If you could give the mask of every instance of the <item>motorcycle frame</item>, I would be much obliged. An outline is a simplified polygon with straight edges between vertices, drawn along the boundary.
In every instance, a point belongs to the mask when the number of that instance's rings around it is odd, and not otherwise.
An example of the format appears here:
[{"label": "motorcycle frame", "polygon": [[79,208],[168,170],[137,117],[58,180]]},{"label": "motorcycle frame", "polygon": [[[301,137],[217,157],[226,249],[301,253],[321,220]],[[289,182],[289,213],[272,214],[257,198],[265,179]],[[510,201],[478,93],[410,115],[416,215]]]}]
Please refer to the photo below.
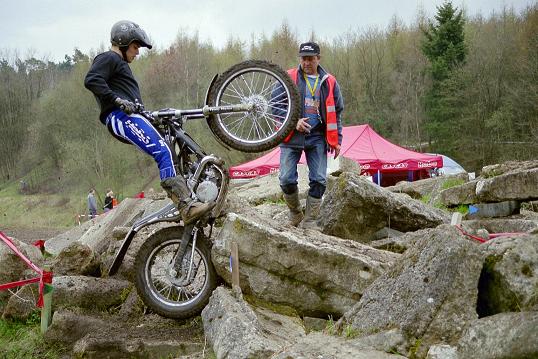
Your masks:
[{"label": "motorcycle frame", "polygon": [[[215,218],[219,215],[224,205],[229,186],[229,176],[223,160],[213,155],[207,155],[203,150],[183,129],[183,121],[202,118],[214,114],[223,114],[249,111],[253,105],[244,105],[240,105],[211,107],[207,105],[200,109],[182,110],[168,109],[152,112],[141,112],[142,115],[159,127],[165,127],[168,137],[172,139],[169,144],[177,161],[181,156],[183,151],[189,151],[197,156],[199,163],[194,174],[188,181],[196,184],[191,188],[191,194],[195,193],[200,177],[207,166],[212,165],[220,174],[222,183],[213,208],[209,214],[198,221],[193,225],[203,227],[207,222],[212,226]],[[181,217],[179,211],[174,203],[170,203],[159,210],[142,218],[134,223],[124,238],[123,242],[107,274],[112,277],[118,271],[130,245],[136,234],[144,227],[160,222],[174,222],[181,226],[186,227],[181,221]],[[190,235],[184,235],[182,240],[190,240]]]}]

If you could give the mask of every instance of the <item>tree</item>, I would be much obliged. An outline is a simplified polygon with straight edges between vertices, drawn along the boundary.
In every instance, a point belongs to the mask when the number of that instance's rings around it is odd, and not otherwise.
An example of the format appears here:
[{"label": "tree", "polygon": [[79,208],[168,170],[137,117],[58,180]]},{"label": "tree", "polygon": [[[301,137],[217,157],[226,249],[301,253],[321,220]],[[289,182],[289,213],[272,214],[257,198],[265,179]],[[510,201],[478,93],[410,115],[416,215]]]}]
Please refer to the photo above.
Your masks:
[{"label": "tree", "polygon": [[430,22],[427,29],[423,30],[425,38],[422,44],[422,50],[430,63],[429,71],[432,81],[430,90],[425,97],[425,107],[427,118],[427,125],[426,129],[434,149],[443,152],[449,152],[448,143],[453,132],[451,122],[454,118],[453,108],[446,106],[446,97],[451,95],[447,91],[447,83],[455,70],[464,63],[467,52],[467,48],[465,43],[464,28],[465,22],[461,11],[454,7],[451,2],[447,1],[442,6],[438,7],[438,11],[435,17],[435,23]]}]

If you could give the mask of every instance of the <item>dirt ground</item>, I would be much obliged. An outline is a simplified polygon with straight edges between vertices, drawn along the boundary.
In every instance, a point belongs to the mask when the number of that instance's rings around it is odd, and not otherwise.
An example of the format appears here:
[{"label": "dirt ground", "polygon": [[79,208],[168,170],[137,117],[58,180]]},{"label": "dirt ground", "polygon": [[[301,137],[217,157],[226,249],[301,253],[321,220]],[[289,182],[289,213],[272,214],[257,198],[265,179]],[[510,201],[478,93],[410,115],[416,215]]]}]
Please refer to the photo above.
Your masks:
[{"label": "dirt ground", "polygon": [[0,231],[9,237],[15,238],[23,242],[30,244],[40,239],[45,240],[52,238],[59,234],[69,230],[68,228],[57,229],[53,228],[25,228],[3,227],[0,226]]}]

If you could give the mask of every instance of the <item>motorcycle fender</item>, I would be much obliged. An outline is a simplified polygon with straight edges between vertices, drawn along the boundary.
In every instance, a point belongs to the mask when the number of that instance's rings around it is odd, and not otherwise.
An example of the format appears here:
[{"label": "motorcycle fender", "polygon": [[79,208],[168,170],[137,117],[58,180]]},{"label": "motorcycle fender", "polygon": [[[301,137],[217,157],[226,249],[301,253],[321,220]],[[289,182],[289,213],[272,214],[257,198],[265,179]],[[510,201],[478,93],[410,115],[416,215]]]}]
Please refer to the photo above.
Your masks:
[{"label": "motorcycle fender", "polygon": [[205,97],[205,105],[210,106],[211,106],[209,103],[209,94],[212,87],[216,81],[219,75],[220,74],[215,74],[206,92]]}]

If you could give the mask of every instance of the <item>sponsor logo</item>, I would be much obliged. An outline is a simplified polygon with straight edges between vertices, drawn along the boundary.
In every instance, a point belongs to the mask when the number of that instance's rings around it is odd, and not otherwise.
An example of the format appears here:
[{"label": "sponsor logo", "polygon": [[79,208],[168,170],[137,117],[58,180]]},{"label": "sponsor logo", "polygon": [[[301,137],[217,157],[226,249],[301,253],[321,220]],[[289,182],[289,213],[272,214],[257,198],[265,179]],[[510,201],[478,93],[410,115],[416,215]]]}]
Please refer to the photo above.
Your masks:
[{"label": "sponsor logo", "polygon": [[430,161],[426,162],[418,162],[418,167],[421,168],[429,168],[438,167],[437,165],[437,161]]},{"label": "sponsor logo", "polygon": [[397,164],[384,164],[382,165],[382,169],[401,169],[409,167],[407,163],[399,163]]},{"label": "sponsor logo", "polygon": [[314,48],[313,47],[309,45],[306,45],[302,47],[301,51],[310,50],[310,51],[314,51]]}]

